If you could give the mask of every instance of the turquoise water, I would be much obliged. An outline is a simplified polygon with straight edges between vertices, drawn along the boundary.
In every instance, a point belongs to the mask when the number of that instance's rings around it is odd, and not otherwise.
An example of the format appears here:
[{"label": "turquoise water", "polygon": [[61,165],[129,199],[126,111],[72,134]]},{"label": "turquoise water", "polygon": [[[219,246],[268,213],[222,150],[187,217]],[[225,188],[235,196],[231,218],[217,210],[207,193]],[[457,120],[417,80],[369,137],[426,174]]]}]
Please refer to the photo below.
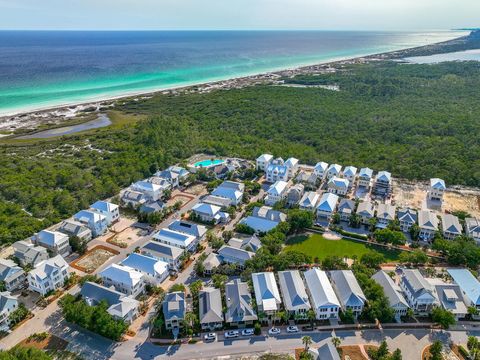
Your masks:
[{"label": "turquoise water", "polygon": [[402,49],[446,40],[466,34],[466,32],[431,32],[427,33],[389,32],[307,31],[173,31],[139,32],[44,32],[0,31],[0,115],[43,108],[105,99],[114,97],[226,79],[328,61]]},{"label": "turquoise water", "polygon": [[224,162],[224,160],[220,159],[215,159],[213,160],[205,160],[197,162],[193,165],[196,167],[204,167],[204,168],[220,164]]}]

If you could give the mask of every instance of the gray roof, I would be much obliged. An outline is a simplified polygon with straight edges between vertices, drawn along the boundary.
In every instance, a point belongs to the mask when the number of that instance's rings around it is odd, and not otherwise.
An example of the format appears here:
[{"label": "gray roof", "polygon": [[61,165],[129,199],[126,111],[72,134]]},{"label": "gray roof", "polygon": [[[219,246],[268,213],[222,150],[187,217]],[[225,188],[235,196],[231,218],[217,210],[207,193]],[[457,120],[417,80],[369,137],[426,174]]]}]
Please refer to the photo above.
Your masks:
[{"label": "gray roof", "polygon": [[274,211],[271,207],[265,206],[261,206],[263,207],[254,207],[253,211],[252,212],[252,216],[258,217],[266,219],[277,222],[286,221],[287,215],[279,211],[275,210]]},{"label": "gray roof", "polygon": [[395,219],[395,208],[393,205],[381,203],[378,205],[377,212],[377,218],[392,221]]},{"label": "gray roof", "polygon": [[450,311],[456,315],[463,315],[467,314],[467,308],[463,300],[462,292],[459,286],[455,284],[439,284],[435,285],[435,289],[437,296],[437,298],[443,308]]},{"label": "gray roof", "polygon": [[222,303],[220,290],[211,287],[207,287],[199,292],[199,317],[200,323],[223,322]]},{"label": "gray roof", "polygon": [[257,320],[257,316],[252,306],[252,299],[248,288],[248,284],[240,281],[239,278],[225,284],[225,293],[227,310],[225,316],[225,321],[229,322],[252,321]]},{"label": "gray roof", "polygon": [[373,203],[369,202],[371,201],[366,201],[364,202],[360,202],[358,205],[357,210],[357,214],[361,216],[368,216],[373,217],[374,215],[375,209]]},{"label": "gray roof", "polygon": [[373,175],[373,170],[367,167],[368,168],[361,168],[359,173],[359,177],[367,179],[371,179]]},{"label": "gray roof", "polygon": [[343,213],[348,213],[350,214],[354,212],[355,205],[355,201],[348,199],[343,198],[340,202],[338,208],[338,212]]},{"label": "gray roof", "polygon": [[438,227],[439,221],[436,215],[432,212],[428,210],[423,210],[419,211],[418,216],[419,226],[422,228],[429,229],[434,231],[438,230]]},{"label": "gray roof", "polygon": [[231,202],[231,199],[224,197],[217,196],[213,195],[208,195],[203,198],[202,197],[202,202],[208,204],[216,206],[225,208],[230,206]]},{"label": "gray roof", "polygon": [[18,304],[18,300],[17,296],[13,296],[10,292],[0,292],[0,314],[6,309],[12,309],[14,305]]},{"label": "gray roof", "polygon": [[339,301],[327,276],[325,271],[323,271],[317,268],[312,268],[304,273],[305,279],[311,298],[313,307],[318,308],[325,306],[329,306],[333,305],[340,306]]},{"label": "gray roof", "polygon": [[451,214],[442,214],[441,216],[442,224],[442,228],[444,232],[448,232],[460,235],[461,233],[462,235],[462,227],[459,221],[458,217],[455,216]]},{"label": "gray roof", "polygon": [[417,212],[415,209],[407,208],[403,208],[398,210],[397,216],[400,221],[410,222],[412,223],[416,223],[418,218]]},{"label": "gray roof", "polygon": [[109,306],[119,303],[121,298],[122,298],[126,295],[113,289],[105,287],[99,284],[92,282],[85,282],[81,289],[80,293],[84,299],[92,305],[95,305],[99,303],[103,300],[105,300]]},{"label": "gray roof", "polygon": [[278,274],[279,282],[283,300],[284,306],[287,311],[294,311],[300,309],[309,309],[311,308],[303,281],[300,274],[299,270],[293,270],[289,271],[279,271]]},{"label": "gray roof", "polygon": [[152,201],[144,204],[140,207],[139,211],[142,213],[148,213],[146,214],[152,213],[159,212],[163,210],[166,206],[161,200],[156,200],[158,201]]},{"label": "gray roof", "polygon": [[331,342],[327,342],[319,348],[317,349],[309,349],[309,353],[312,355],[314,360],[341,360],[339,355],[338,352],[335,347]]},{"label": "gray roof", "polygon": [[142,251],[145,251],[152,254],[153,255],[158,255],[164,257],[164,258],[175,259],[179,258],[183,253],[183,250],[179,248],[165,244],[161,244],[157,242],[153,241],[151,241],[142,247]]},{"label": "gray roof", "polygon": [[35,265],[38,261],[36,260],[42,260],[48,258],[48,253],[46,248],[39,246],[37,246],[29,241],[23,240],[22,241],[18,241],[12,244],[15,252],[14,254],[20,261],[23,265],[23,262],[27,257],[32,259],[32,263]]},{"label": "gray roof", "polygon": [[315,208],[319,200],[320,196],[318,193],[311,191],[307,192],[305,192],[299,203],[299,206],[306,208]]},{"label": "gray roof", "polygon": [[63,221],[58,229],[58,231],[71,235],[82,236],[82,234],[86,234],[90,233],[90,235],[86,235],[89,236],[91,235],[91,230],[82,223],[72,220],[67,220]]},{"label": "gray roof", "polygon": [[254,251],[256,251],[263,246],[260,240],[256,235],[248,236],[244,237],[244,236],[235,235],[237,236],[231,238],[228,243],[228,245],[237,248],[239,248],[244,250],[248,247],[249,247]]},{"label": "gray roof", "polygon": [[430,284],[421,274],[418,269],[403,269],[402,278],[406,287],[407,287],[415,299],[426,293],[430,294],[434,298],[433,288]]},{"label": "gray roof", "polygon": [[379,181],[387,183],[387,182],[389,183],[391,179],[391,173],[387,171],[380,171],[377,175],[376,177],[376,181]]},{"label": "gray roof", "polygon": [[480,220],[476,218],[466,218],[465,221],[468,233],[469,236],[476,237],[480,237]]},{"label": "gray roof", "polygon": [[168,227],[171,231],[172,230],[190,235],[194,236],[198,239],[202,238],[205,234],[207,232],[207,228],[205,226],[185,221],[179,220],[175,220],[175,221],[171,223]]},{"label": "gray roof", "polygon": [[163,300],[162,308],[165,320],[166,321],[177,319],[184,319],[185,315],[185,296],[184,292],[173,292],[165,295],[164,302]]},{"label": "gray roof", "polygon": [[0,281],[4,281],[9,278],[15,274],[19,272],[24,272],[22,268],[17,265],[16,264],[16,263],[11,260],[5,259],[0,259]]},{"label": "gray roof", "polygon": [[344,306],[362,306],[366,303],[366,298],[352,271],[350,270],[334,270],[329,272],[331,279],[334,284],[334,288],[339,299]]},{"label": "gray roof", "polygon": [[381,270],[372,276],[372,279],[376,281],[384,290],[384,292],[388,299],[391,307],[400,304],[406,307],[409,307],[407,302],[400,288],[386,272]]},{"label": "gray roof", "polygon": [[256,254],[253,252],[251,252],[226,245],[223,245],[218,251],[218,255],[223,258],[236,259],[241,260],[239,261],[245,262],[246,260],[250,260]]}]

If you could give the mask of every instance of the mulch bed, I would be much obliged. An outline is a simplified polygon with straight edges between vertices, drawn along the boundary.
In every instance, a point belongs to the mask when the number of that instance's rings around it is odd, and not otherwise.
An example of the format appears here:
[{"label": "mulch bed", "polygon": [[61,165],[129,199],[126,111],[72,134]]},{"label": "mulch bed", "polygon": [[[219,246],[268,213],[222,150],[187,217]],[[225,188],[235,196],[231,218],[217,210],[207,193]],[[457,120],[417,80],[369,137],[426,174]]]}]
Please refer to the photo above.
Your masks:
[{"label": "mulch bed", "polygon": [[369,360],[363,355],[359,346],[357,345],[353,345],[355,346],[341,346],[340,348],[342,355],[342,360],[344,360],[347,356],[352,360]]}]

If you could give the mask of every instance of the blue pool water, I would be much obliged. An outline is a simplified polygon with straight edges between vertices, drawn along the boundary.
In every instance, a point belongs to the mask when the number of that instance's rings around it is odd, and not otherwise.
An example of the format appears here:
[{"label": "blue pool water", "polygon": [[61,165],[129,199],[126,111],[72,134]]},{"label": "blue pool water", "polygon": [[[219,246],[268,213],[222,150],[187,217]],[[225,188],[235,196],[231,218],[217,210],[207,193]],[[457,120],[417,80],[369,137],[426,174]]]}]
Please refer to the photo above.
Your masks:
[{"label": "blue pool water", "polygon": [[224,162],[224,160],[220,159],[213,159],[215,160],[208,159],[210,160],[205,160],[197,162],[193,165],[196,167],[202,167],[206,168],[211,166],[220,164]]},{"label": "blue pool water", "polygon": [[396,50],[443,41],[467,34],[467,32],[447,31],[422,33],[404,32],[304,31],[0,31],[0,115],[62,105],[93,101],[125,95],[232,78],[299,66]]}]

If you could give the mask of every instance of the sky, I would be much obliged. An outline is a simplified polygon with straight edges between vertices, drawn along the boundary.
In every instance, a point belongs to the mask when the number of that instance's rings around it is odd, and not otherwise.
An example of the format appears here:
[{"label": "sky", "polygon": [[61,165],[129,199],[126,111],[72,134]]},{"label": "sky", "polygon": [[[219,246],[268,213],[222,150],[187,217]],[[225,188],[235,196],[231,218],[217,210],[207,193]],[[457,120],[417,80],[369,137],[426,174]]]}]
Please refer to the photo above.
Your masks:
[{"label": "sky", "polygon": [[333,30],[407,30],[448,29],[480,26],[480,0],[0,0],[0,29],[51,30],[71,30],[75,29],[96,30],[212,29],[310,29]]}]

